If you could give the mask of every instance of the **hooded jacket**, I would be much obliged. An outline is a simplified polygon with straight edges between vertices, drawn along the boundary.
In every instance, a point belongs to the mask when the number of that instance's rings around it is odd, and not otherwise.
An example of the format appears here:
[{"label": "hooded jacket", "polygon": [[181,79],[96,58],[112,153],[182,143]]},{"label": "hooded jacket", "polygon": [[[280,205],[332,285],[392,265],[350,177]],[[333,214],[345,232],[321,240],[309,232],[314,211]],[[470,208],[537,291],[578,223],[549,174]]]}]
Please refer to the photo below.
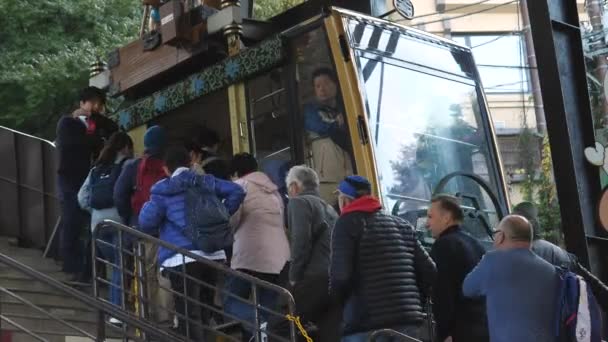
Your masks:
[{"label": "hooded jacket", "polygon": [[435,264],[417,240],[413,227],[400,218],[382,213],[380,201],[370,196],[364,196],[354,201],[343,209],[341,217],[337,221],[332,235],[330,277],[330,295],[340,302],[344,304],[343,319],[343,334],[348,335],[385,328],[397,328],[406,325],[419,325],[424,318],[423,304],[424,294],[428,295],[436,272]]},{"label": "hooded jacket", "polygon": [[235,181],[244,188],[246,195],[242,205],[232,218],[231,223],[235,230],[231,268],[236,269],[241,269],[270,274],[279,274],[289,259],[290,255],[289,245],[284,224],[283,214],[284,210],[283,201],[276,186],[267,175],[261,172],[253,172]]},{"label": "hooded jacket", "polygon": [[[186,225],[185,200],[185,191],[192,184],[195,177],[202,178],[201,186],[212,187],[219,198],[223,200],[228,211],[231,215],[236,212],[243,200],[245,193],[240,186],[232,182],[221,180],[209,175],[196,175],[193,171],[186,170],[176,175],[160,181],[152,187],[150,200],[144,206],[139,215],[139,225],[138,229],[146,233],[151,234],[160,231],[160,239],[181,248],[192,251],[197,249],[189,238],[185,236],[183,231]],[[174,251],[160,247],[158,257],[159,264],[176,254]]]}]

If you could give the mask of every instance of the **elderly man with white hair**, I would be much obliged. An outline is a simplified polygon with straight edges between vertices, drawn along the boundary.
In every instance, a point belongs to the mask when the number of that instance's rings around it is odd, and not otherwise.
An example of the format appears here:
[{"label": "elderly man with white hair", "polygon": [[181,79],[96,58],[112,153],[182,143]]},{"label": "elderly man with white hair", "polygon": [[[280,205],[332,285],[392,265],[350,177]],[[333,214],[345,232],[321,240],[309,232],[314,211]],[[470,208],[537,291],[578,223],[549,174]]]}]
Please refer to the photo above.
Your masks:
[{"label": "elderly man with white hair", "polygon": [[559,277],[555,267],[532,252],[533,230],[532,225],[523,216],[509,215],[501,221],[495,233],[495,250],[486,254],[475,269],[468,274],[463,283],[463,292],[466,297],[485,297],[491,342],[532,342],[555,341],[555,315],[557,308],[557,286]]},{"label": "elderly man with white hair", "polygon": [[304,322],[312,322],[318,327],[318,333],[314,341],[329,341],[334,342],[339,340],[340,319],[339,308],[331,303],[328,292],[329,284],[330,241],[333,228],[338,216],[334,209],[319,196],[319,177],[313,169],[305,166],[295,166],[288,173],[286,178],[289,200],[287,209],[292,258],[289,274],[289,278],[296,304],[296,310]]}]

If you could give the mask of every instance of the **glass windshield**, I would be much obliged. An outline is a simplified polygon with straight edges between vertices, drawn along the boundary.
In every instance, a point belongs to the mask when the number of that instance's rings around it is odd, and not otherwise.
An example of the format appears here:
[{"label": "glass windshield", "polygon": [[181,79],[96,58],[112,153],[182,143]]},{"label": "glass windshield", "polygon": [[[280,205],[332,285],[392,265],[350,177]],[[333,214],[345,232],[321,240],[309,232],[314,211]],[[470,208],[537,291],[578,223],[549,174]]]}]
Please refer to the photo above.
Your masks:
[{"label": "glass windshield", "polygon": [[[370,129],[375,150],[376,161],[383,199],[386,208],[414,223],[424,232],[424,220],[431,197],[441,180],[449,174],[457,171],[476,175],[490,184],[491,191],[497,195],[497,188],[489,152],[489,143],[486,137],[474,84],[443,78],[386,62],[378,63],[364,83]],[[496,211],[486,192],[476,183],[466,177],[454,177],[440,192],[453,194],[462,198],[464,207],[475,207],[482,213],[490,228],[497,223]],[[488,227],[474,223],[468,230],[480,239],[489,240]],[[358,61],[362,70],[370,59],[360,56]]]},{"label": "glass windshield", "polygon": [[430,35],[395,25],[389,25],[369,19],[343,14],[349,43],[354,52],[366,108],[367,119],[373,146],[381,197],[386,210],[406,219],[416,226],[423,242],[433,243],[426,226],[427,209],[434,193],[445,193],[460,197],[465,214],[464,229],[484,242],[491,242],[491,232],[507,204],[503,188],[499,186],[501,180],[496,152],[489,129],[489,120],[476,79],[478,74],[470,50]]}]

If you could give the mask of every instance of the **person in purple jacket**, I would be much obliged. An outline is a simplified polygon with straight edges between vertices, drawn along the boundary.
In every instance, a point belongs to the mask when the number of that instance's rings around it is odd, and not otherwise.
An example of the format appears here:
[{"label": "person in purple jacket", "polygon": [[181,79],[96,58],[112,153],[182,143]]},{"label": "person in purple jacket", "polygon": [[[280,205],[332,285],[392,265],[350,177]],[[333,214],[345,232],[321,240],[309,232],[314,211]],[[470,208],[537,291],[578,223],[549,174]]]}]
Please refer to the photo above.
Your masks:
[{"label": "person in purple jacket", "polygon": [[[186,192],[189,187],[203,185],[211,189],[224,204],[229,214],[234,214],[239,208],[245,197],[245,193],[242,187],[232,182],[219,179],[211,175],[199,175],[190,170],[191,162],[190,156],[187,150],[183,147],[169,150],[165,158],[165,166],[168,177],[152,186],[150,199],[144,206],[139,215],[139,224],[138,229],[149,234],[159,233],[160,239],[178,247],[182,248],[207,259],[222,262],[227,258],[223,249],[212,253],[206,253],[198,249],[190,238],[185,235],[186,221]],[[161,247],[158,253],[158,261],[164,274],[170,279],[172,289],[177,293],[184,293],[184,286],[189,297],[209,306],[213,306],[214,290],[195,281],[186,281],[182,276],[182,270],[184,266],[186,274],[190,277],[211,285],[216,284],[217,274],[215,269],[168,249]],[[174,297],[176,311],[179,315],[178,329],[181,334],[195,341],[205,341],[204,334],[200,328],[200,324],[208,326],[213,313],[205,307],[196,305],[189,300],[187,306],[181,294]],[[188,323],[182,318],[187,317]]]}]

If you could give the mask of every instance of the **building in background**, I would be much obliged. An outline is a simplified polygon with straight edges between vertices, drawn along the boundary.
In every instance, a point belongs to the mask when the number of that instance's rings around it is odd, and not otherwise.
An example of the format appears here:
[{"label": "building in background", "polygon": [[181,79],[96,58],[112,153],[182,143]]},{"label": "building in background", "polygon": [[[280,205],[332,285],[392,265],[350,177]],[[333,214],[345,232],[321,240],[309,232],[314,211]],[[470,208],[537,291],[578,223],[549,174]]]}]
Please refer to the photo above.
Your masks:
[{"label": "building in background", "polygon": [[[458,42],[472,49],[486,94],[497,137],[505,175],[509,184],[509,190],[512,203],[519,203],[523,198],[522,185],[528,171],[536,178],[540,166],[542,138],[545,133],[544,113],[539,91],[538,78],[534,78],[535,64],[524,0],[413,0],[416,14],[414,20],[405,20],[396,13],[390,15],[390,20],[414,27]],[[585,0],[577,0],[580,12],[585,20]],[[388,0],[388,6],[392,8],[392,1]]]}]

